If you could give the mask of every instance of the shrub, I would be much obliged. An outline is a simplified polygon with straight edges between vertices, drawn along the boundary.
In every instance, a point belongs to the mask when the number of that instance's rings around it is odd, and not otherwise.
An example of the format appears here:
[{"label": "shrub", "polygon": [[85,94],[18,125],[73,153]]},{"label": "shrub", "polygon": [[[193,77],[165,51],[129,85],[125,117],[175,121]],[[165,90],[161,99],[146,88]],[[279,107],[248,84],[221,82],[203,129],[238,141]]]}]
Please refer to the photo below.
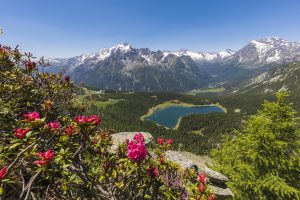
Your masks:
[{"label": "shrub", "polygon": [[299,156],[300,144],[300,132],[298,122],[298,118],[294,117],[296,113],[292,107],[285,102],[288,92],[282,92],[277,94],[277,101],[273,102],[265,102],[261,111],[256,115],[251,117],[247,122],[242,132],[237,131],[235,137],[227,139],[219,150],[215,150],[213,153],[215,159],[219,164],[218,169],[230,178],[229,186],[234,192],[237,199],[300,199],[300,160]]}]

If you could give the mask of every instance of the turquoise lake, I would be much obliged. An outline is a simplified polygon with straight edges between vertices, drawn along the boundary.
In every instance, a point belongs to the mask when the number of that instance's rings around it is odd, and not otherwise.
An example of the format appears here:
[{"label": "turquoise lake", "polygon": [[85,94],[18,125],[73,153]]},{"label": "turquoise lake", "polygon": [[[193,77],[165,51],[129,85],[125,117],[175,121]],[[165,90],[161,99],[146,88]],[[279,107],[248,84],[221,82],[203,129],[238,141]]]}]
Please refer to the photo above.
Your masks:
[{"label": "turquoise lake", "polygon": [[160,125],[164,126],[168,128],[175,128],[177,124],[179,119],[184,116],[191,114],[205,114],[215,112],[223,112],[225,111],[221,108],[217,106],[195,106],[189,107],[173,105],[165,108],[156,110],[153,114],[147,117],[145,117],[145,120],[149,120],[154,122]]}]

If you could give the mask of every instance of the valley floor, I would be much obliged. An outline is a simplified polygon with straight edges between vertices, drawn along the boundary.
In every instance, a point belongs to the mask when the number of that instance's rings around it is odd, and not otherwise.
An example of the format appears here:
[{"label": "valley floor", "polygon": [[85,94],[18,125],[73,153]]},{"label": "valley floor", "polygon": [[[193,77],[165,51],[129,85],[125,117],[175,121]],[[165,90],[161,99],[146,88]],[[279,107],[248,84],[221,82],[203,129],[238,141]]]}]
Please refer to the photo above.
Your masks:
[{"label": "valley floor", "polygon": [[[155,93],[151,92],[129,93],[122,92],[114,93],[95,93],[91,94],[84,92],[81,97],[81,103],[88,105],[88,113],[97,113],[102,116],[103,120],[102,126],[109,129],[114,128],[116,132],[129,131],[141,131],[150,132],[156,140],[157,137],[172,138],[174,141],[174,149],[181,145],[183,150],[202,155],[209,155],[211,149],[217,147],[220,142],[222,137],[231,133],[235,129],[241,130],[243,121],[251,115],[256,113],[258,109],[261,109],[264,100],[273,100],[275,95],[261,94],[239,94],[224,96],[197,96],[173,93]],[[213,105],[221,105],[226,109],[226,113],[193,114],[183,117],[180,121],[180,126],[175,130],[165,128],[147,120],[141,120],[150,114],[156,109],[160,109],[170,105],[175,98],[179,102],[185,102],[181,105],[204,105],[208,102]],[[300,104],[297,100],[296,96],[292,94],[291,98],[295,105],[297,110],[300,110]]]}]

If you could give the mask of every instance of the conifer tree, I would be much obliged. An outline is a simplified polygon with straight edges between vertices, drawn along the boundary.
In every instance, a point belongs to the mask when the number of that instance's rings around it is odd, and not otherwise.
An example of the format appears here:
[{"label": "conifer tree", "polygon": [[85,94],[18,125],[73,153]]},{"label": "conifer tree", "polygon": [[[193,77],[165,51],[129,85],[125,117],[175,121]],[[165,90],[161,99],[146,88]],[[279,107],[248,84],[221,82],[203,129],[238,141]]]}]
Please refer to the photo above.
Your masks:
[{"label": "conifer tree", "polygon": [[246,123],[244,129],[240,132],[236,131],[234,138],[226,138],[219,150],[213,150],[212,153],[217,163],[216,168],[225,174],[230,178],[229,187],[232,188],[237,199],[300,199],[300,165],[299,148],[300,142],[299,137],[298,118],[295,117],[296,113],[290,104],[286,103],[288,92],[277,93],[277,101],[273,102],[266,101],[263,105],[263,109],[256,115],[249,118]]}]

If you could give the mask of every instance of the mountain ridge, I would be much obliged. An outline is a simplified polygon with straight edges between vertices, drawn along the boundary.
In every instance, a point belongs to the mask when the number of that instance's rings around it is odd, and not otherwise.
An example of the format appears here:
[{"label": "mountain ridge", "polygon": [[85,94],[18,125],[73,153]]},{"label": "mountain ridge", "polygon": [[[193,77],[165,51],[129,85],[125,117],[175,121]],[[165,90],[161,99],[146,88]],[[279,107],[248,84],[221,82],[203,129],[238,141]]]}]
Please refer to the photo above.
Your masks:
[{"label": "mountain ridge", "polygon": [[96,53],[88,54],[83,54],[69,58],[65,58],[47,59],[53,67],[50,70],[57,72],[62,71],[71,76],[75,82],[84,82],[88,85],[104,89],[141,91],[186,91],[206,86],[213,83],[234,81],[237,79],[245,79],[253,77],[269,69],[274,65],[300,61],[300,43],[287,41],[278,37],[268,37],[257,40],[253,40],[239,50],[235,51],[228,49],[218,52],[195,52],[187,50],[173,51],[152,51],[148,48],[134,48],[128,43],[119,44],[110,48],[104,48]]}]

